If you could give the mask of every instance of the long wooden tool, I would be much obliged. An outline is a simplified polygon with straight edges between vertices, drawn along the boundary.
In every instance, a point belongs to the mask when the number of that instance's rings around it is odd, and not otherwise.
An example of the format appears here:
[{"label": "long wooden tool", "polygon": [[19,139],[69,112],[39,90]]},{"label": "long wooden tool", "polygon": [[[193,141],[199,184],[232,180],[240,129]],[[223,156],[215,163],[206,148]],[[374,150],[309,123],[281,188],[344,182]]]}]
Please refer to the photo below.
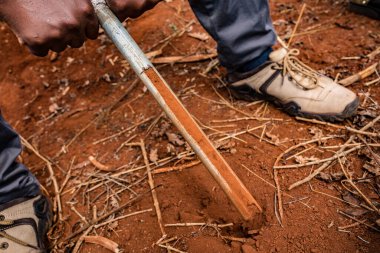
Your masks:
[{"label": "long wooden tool", "polygon": [[246,221],[253,218],[254,213],[262,210],[260,206],[227,163],[215,148],[180,101],[176,96],[162,77],[147,58],[123,26],[109,8],[104,0],[92,0],[97,16],[101,25],[109,37],[114,43],[152,94],[162,108],[190,145],[196,154],[218,183]]}]

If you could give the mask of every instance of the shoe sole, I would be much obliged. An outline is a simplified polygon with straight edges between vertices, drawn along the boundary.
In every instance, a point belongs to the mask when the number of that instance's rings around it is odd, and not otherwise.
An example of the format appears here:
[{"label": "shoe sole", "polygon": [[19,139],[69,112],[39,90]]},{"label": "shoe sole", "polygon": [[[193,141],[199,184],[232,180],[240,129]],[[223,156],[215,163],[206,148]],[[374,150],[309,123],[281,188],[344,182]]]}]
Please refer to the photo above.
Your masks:
[{"label": "shoe sole", "polygon": [[349,104],[346,107],[341,113],[337,114],[318,114],[300,111],[300,107],[296,102],[292,102],[285,104],[281,103],[279,100],[272,96],[264,94],[260,94],[251,88],[249,93],[246,92],[242,93],[235,89],[230,89],[231,93],[233,97],[239,100],[244,100],[250,102],[260,100],[264,100],[269,101],[273,103],[287,113],[292,116],[313,119],[317,119],[323,121],[336,122],[340,122],[356,114],[356,111],[359,105],[359,99],[357,98]]},{"label": "shoe sole", "polygon": [[348,8],[349,10],[358,14],[366,16],[375,19],[379,19],[380,21],[380,9],[378,9],[374,7],[362,5],[354,4],[355,3],[350,3]]}]

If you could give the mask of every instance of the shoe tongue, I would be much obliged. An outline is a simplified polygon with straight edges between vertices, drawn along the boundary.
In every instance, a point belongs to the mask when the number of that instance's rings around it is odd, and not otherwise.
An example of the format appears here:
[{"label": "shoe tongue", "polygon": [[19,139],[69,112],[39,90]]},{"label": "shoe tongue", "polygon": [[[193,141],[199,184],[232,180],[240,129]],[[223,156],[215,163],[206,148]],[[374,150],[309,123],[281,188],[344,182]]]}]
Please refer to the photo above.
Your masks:
[{"label": "shoe tongue", "polygon": [[274,62],[279,62],[283,60],[287,53],[287,50],[285,48],[281,48],[279,49],[274,51],[269,55],[269,59]]}]

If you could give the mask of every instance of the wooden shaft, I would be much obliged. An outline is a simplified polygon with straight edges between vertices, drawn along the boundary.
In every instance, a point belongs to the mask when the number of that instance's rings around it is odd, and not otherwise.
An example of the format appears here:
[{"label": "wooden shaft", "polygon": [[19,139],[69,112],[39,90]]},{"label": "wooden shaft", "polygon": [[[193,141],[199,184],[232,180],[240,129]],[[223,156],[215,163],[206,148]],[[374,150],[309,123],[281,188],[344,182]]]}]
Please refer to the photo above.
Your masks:
[{"label": "wooden shaft", "polygon": [[262,210],[260,206],[240,180],[224,159],[214,147],[209,139],[203,132],[192,117],[172,91],[169,86],[157,71],[116,17],[107,6],[104,0],[92,0],[97,15],[101,25],[107,34],[130,64],[136,73],[140,78],[165,112],[175,125],[200,159],[221,187],[246,221],[253,218],[254,213]]}]

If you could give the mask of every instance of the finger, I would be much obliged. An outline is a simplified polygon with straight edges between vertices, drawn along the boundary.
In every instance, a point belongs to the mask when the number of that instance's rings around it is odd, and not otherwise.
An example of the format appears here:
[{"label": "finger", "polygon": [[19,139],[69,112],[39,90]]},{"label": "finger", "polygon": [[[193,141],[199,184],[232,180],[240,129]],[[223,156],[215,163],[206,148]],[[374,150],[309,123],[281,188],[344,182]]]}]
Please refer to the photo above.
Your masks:
[{"label": "finger", "polygon": [[128,1],[112,0],[106,0],[107,4],[112,11],[121,22],[122,22],[128,17],[127,12],[125,7]]},{"label": "finger", "polygon": [[43,57],[47,55],[49,51],[49,49],[43,46],[27,46],[30,52],[34,55],[41,57]]},{"label": "finger", "polygon": [[97,38],[98,36],[99,28],[99,24],[98,20],[94,15],[94,17],[90,19],[85,28],[85,33],[86,37],[93,40]]},{"label": "finger", "polygon": [[60,40],[55,40],[51,42],[50,50],[51,49],[53,51],[58,53],[64,51],[66,49],[67,45],[67,43],[62,43],[62,41]]},{"label": "finger", "polygon": [[86,39],[82,36],[75,36],[77,37],[73,37],[68,43],[69,46],[73,48],[79,48],[84,44],[85,40]]}]

